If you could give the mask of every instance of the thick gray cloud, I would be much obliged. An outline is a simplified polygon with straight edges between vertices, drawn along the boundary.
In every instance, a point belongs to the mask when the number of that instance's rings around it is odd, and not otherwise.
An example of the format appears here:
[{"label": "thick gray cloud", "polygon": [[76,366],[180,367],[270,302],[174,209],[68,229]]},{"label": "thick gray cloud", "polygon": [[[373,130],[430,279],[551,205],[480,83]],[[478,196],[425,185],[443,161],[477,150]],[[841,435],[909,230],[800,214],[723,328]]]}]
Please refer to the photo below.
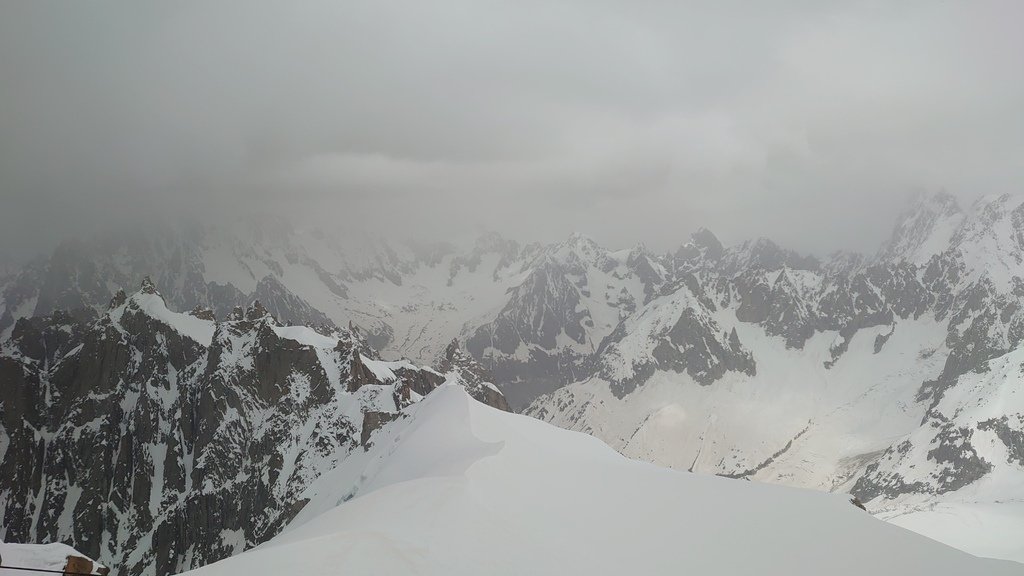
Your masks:
[{"label": "thick gray cloud", "polygon": [[549,240],[579,229],[612,246],[644,241],[658,249],[676,245],[698,226],[708,226],[730,242],[762,234],[804,250],[874,249],[911,191],[944,189],[963,197],[1018,191],[1024,171],[1024,35],[1018,34],[1024,11],[1020,2],[538,2],[460,1],[78,3],[4,0],[0,9],[0,239],[12,250],[155,213],[199,212],[214,217],[237,210],[285,210],[301,220],[444,238],[491,228],[521,238]]}]

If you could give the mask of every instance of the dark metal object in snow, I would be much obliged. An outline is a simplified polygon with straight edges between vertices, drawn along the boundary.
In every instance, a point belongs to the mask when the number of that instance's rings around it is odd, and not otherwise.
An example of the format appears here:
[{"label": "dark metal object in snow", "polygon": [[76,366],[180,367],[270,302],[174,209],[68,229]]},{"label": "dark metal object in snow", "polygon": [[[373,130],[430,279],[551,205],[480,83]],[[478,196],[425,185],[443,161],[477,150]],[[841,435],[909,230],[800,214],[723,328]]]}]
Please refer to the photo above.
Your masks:
[{"label": "dark metal object in snow", "polygon": [[93,573],[88,573],[74,572],[59,570],[42,569],[38,568],[20,567],[1,565],[0,570],[8,570],[25,571],[46,573],[59,574],[63,574],[71,576],[97,576]]}]

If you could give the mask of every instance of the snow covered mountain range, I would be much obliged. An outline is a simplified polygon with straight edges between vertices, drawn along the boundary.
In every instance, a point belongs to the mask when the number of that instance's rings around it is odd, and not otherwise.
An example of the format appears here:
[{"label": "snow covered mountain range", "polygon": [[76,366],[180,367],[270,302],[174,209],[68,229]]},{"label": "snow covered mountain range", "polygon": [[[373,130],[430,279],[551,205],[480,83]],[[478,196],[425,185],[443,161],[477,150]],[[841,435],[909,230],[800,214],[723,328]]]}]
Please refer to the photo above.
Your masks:
[{"label": "snow covered mountain range", "polygon": [[[3,472],[29,461],[67,458],[88,469],[100,491],[116,478],[122,483],[104,513],[81,519],[107,531],[103,542],[73,544],[102,561],[156,574],[201,564],[264,540],[282,527],[309,481],[340,463],[359,441],[365,412],[375,429],[404,401],[392,389],[399,380],[415,391],[419,378],[453,378],[441,358],[488,368],[504,397],[485,384],[489,377],[462,377],[480,399],[509,405],[539,419],[599,437],[624,455],[679,469],[855,494],[874,513],[975,552],[1024,561],[1024,357],[1018,349],[1024,328],[1024,197],[993,197],[962,208],[950,195],[923,196],[897,223],[892,237],[873,257],[842,253],[822,259],[795,253],[764,238],[726,247],[707,229],[666,255],[642,247],[612,251],[577,233],[554,245],[526,244],[487,234],[466,250],[444,244],[405,245],[378,240],[345,241],[331,231],[301,230],[272,219],[206,226],[155,229],[70,242],[0,278],[0,334],[5,340],[0,381],[25,396],[20,405],[4,392]],[[54,536],[80,520],[65,500],[80,498],[67,472],[47,474],[41,462],[0,487],[7,539]],[[131,449],[80,459],[100,449],[58,448],[66,434],[78,438],[102,431],[97,410],[117,398],[109,430],[132,430]],[[294,370],[306,375],[319,364],[329,385],[254,385],[244,398],[232,399],[236,373],[254,382],[284,382]],[[122,457],[128,467],[163,460],[161,490],[132,484],[113,470]],[[271,503],[253,526],[241,528],[227,502],[252,506],[253,498],[219,490],[236,484]],[[127,335],[147,343],[86,356],[118,359],[81,366],[79,344]],[[316,406],[324,422],[343,412],[352,429],[323,433],[296,409],[271,417],[268,406]],[[139,285],[150,274],[166,306],[144,307],[150,287],[127,299],[117,290]],[[148,533],[166,549],[155,558],[127,558]],[[183,416],[181,407],[224,416],[216,429]],[[935,519],[966,519],[1009,537],[970,539],[979,529]],[[384,406],[345,383],[372,377]],[[109,363],[126,362],[125,385],[90,388],[112,380]],[[260,407],[239,416],[248,423],[244,435],[228,425],[238,405]],[[266,352],[268,340],[319,352]],[[144,528],[136,536],[115,532],[128,516]],[[145,392],[140,383],[158,380],[163,393]],[[221,449],[249,455],[240,460],[217,457]],[[429,377],[422,364],[431,364],[449,375]],[[383,357],[395,378],[374,370]],[[219,387],[221,396],[204,401],[204,392]],[[163,319],[141,328],[135,317]],[[218,490],[204,493],[207,473]],[[117,312],[134,306],[151,314]],[[139,401],[150,411],[137,417]]]},{"label": "snow covered mountain range", "polygon": [[559,244],[523,246],[492,234],[481,237],[465,252],[448,245],[408,245],[366,240],[348,243],[319,230],[297,230],[273,219],[240,221],[220,228],[180,227],[64,242],[47,258],[40,258],[10,272],[0,285],[0,336],[8,336],[17,318],[47,315],[57,310],[102,309],[117,290],[137,286],[144,276],[151,276],[172,309],[184,310],[206,306],[220,319],[234,308],[258,299],[269,312],[286,324],[356,326],[384,357],[429,363],[456,337],[503,382],[518,384],[509,387],[520,409],[538,395],[579,377],[601,342],[623,319],[646,301],[665,280],[666,272],[655,256],[640,247],[630,251],[608,252],[581,234]]}]

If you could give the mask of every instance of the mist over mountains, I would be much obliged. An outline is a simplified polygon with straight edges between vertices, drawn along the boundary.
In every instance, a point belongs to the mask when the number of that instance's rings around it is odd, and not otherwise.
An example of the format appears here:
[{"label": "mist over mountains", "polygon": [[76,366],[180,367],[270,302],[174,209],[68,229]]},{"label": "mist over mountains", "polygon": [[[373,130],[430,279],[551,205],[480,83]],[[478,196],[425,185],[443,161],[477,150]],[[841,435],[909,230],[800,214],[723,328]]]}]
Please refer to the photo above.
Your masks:
[{"label": "mist over mountains", "polygon": [[[318,229],[297,229],[276,219],[232,222],[218,227],[168,227],[62,243],[50,256],[34,260],[4,276],[1,322],[11,382],[25,382],[25,405],[6,412],[4,469],[13,471],[5,502],[7,538],[69,538],[96,558],[124,564],[139,537],[163,541],[155,556],[129,559],[133,573],[165,574],[222,557],[272,537],[293,514],[303,488],[345,456],[336,446],[353,446],[360,425],[378,427],[404,405],[397,390],[386,405],[354,409],[344,379],[369,378],[373,383],[406,382],[421,396],[446,378],[415,367],[431,363],[445,372],[456,355],[487,373],[471,379],[484,400],[599,438],[629,456],[684,470],[852,493],[874,513],[928,531],[928,514],[970,514],[986,525],[991,505],[1019,500],[1024,468],[1019,439],[1024,432],[1017,348],[1024,332],[1024,197],[987,197],[963,208],[949,195],[920,196],[875,255],[837,253],[824,258],[800,254],[763,238],[725,247],[710,230],[700,230],[676,250],[660,254],[641,246],[609,251],[581,233],[551,244],[517,242],[489,233],[465,249],[442,243],[401,244],[368,237],[349,243]],[[254,507],[266,510],[266,520],[242,530],[232,511],[189,494],[214,472],[203,470],[200,454],[232,445],[208,440],[202,422],[185,425],[206,403],[210,380],[232,382],[218,365],[254,362],[256,372],[242,378],[262,400],[239,400],[263,416],[242,415],[245,426],[263,429],[267,417],[309,426],[307,402],[347,414],[351,424],[323,423],[330,442],[299,434],[317,449],[265,460],[290,444],[268,439],[256,452],[261,467],[293,478],[265,495],[260,483],[251,486]],[[84,424],[96,416],[99,390],[151,406],[172,429],[151,429],[150,418],[130,409],[97,432],[111,436],[98,444],[138,454],[129,465],[108,454],[89,466],[99,485],[117,475],[115,466],[149,466],[160,485],[125,487],[127,501],[106,500],[53,462],[26,477],[33,453],[57,454],[68,413]],[[97,542],[90,523],[118,524],[144,517],[143,530]],[[169,545],[159,526],[194,526],[199,513],[211,533],[184,535]],[[140,350],[123,370],[119,353],[101,342],[112,338]],[[1009,542],[986,553],[1019,559],[1020,548]],[[936,536],[971,549],[961,530]],[[105,507],[114,515],[90,520],[86,510]],[[26,391],[45,384],[50,393],[34,396]],[[141,284],[142,292],[127,299],[124,291]],[[348,392],[318,396],[331,386]],[[300,343],[276,352],[290,337]]]},{"label": "mist over mountains", "polygon": [[1018,573],[1024,560],[1024,153],[1024,3],[995,0],[964,2],[723,2],[318,0],[244,3],[9,0],[0,4],[0,538],[1,568],[141,576],[254,573],[462,575],[581,574],[945,575]]}]

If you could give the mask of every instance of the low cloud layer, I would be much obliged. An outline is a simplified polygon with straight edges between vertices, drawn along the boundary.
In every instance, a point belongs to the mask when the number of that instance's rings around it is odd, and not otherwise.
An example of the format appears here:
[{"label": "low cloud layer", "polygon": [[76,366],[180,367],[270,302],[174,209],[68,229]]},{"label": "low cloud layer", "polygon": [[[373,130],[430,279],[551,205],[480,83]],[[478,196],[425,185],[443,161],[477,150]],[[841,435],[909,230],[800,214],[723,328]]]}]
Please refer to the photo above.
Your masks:
[{"label": "low cloud layer", "polygon": [[968,201],[981,194],[1018,193],[1024,174],[1024,36],[1018,33],[1024,10],[1019,2],[718,2],[440,2],[183,3],[11,2],[0,5],[0,243],[19,252],[151,214],[188,212],[215,218],[240,210],[280,210],[301,221],[446,240],[490,228],[517,238],[551,240],[579,229],[610,245],[676,246],[698,226],[708,226],[729,242],[764,234],[802,250],[875,249],[911,192],[945,189]]}]

